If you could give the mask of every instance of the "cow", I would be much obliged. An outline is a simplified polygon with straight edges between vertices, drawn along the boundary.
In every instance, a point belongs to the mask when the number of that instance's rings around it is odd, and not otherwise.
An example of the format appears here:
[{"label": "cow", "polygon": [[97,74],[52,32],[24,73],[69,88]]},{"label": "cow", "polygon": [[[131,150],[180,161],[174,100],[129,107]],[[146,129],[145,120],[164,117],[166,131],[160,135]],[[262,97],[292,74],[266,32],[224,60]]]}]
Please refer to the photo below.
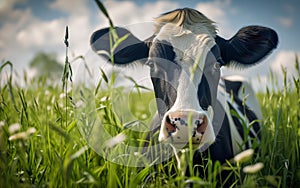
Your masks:
[{"label": "cow", "polygon": [[[164,13],[155,19],[155,30],[151,37],[143,41],[134,36],[130,31],[121,27],[114,28],[114,32],[123,41],[116,46],[111,34],[112,30],[108,28],[101,29],[94,32],[89,40],[93,50],[109,62],[119,66],[126,65],[137,61],[149,67],[151,79],[155,93],[158,112],[152,126],[153,131],[159,131],[158,142],[169,143],[176,152],[186,147],[190,142],[195,151],[194,160],[198,161],[199,153],[208,151],[213,161],[218,161],[222,163],[231,158],[243,149],[250,148],[253,140],[258,140],[260,136],[260,126],[257,120],[262,118],[260,108],[250,84],[245,80],[241,79],[221,77],[220,69],[224,66],[236,67],[240,69],[247,68],[260,62],[277,47],[278,41],[277,33],[273,29],[256,25],[247,26],[242,28],[231,38],[227,40],[217,34],[217,29],[214,22],[198,11],[190,8],[183,8]],[[246,138],[241,120],[236,115],[232,115],[232,110],[236,111],[247,122],[249,133]],[[243,93],[248,98],[244,101]]]}]

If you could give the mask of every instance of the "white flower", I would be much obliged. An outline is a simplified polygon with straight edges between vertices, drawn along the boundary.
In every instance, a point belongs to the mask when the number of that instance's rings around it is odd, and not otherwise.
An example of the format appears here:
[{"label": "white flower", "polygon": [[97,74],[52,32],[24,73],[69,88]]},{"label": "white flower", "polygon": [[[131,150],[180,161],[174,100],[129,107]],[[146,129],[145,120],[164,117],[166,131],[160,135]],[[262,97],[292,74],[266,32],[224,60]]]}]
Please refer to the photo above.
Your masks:
[{"label": "white flower", "polygon": [[83,100],[78,100],[80,101],[76,102],[75,107],[77,108],[81,107],[84,107],[85,103]]},{"label": "white flower", "polygon": [[58,105],[61,109],[62,108],[64,107],[64,103],[62,102],[63,103],[58,103]]},{"label": "white flower", "polygon": [[110,97],[109,96],[105,96],[101,98],[100,101],[100,102],[104,102],[110,100]]},{"label": "white flower", "polygon": [[51,106],[47,105],[47,109],[46,107],[47,111],[49,111],[51,110]]},{"label": "white flower", "polygon": [[61,93],[59,96],[60,99],[61,97],[61,99],[66,97],[66,94],[65,93]]},{"label": "white flower", "polygon": [[19,176],[24,174],[24,171],[22,170],[16,173],[18,174],[15,175]]},{"label": "white flower", "polygon": [[4,121],[0,121],[0,128],[4,127],[5,123]]},{"label": "white flower", "polygon": [[12,134],[20,130],[21,126],[19,123],[13,123],[15,124],[11,124],[8,129],[9,133]]},{"label": "white flower", "polygon": [[54,95],[51,100],[51,103],[54,104],[56,100],[55,96]]},{"label": "white flower", "polygon": [[243,172],[245,173],[252,174],[259,172],[264,166],[264,164],[260,162],[258,163],[257,163],[253,165],[246,166],[243,168]]},{"label": "white flower", "polygon": [[28,135],[30,135],[36,132],[36,129],[33,127],[31,127],[26,131]]},{"label": "white flower", "polygon": [[50,94],[49,90],[46,90],[45,93],[46,97],[47,96]]},{"label": "white flower", "polygon": [[148,117],[147,114],[142,114],[141,117],[142,119],[146,119]]},{"label": "white flower", "polygon": [[142,154],[139,152],[134,152],[134,156],[140,156]]},{"label": "white flower", "polygon": [[254,150],[253,149],[250,149],[243,151],[235,156],[234,159],[234,161],[238,163],[242,163],[247,161],[251,159],[254,153]]}]

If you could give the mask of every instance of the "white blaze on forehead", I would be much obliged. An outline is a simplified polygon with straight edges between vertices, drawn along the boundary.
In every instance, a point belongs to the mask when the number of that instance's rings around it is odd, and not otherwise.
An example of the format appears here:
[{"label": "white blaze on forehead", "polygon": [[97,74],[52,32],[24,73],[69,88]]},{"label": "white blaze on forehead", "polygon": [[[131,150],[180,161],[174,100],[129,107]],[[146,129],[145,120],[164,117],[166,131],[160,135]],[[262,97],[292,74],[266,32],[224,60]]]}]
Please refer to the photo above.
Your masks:
[{"label": "white blaze on forehead", "polygon": [[165,41],[166,41],[172,45],[176,54],[177,58],[178,58],[183,55],[188,55],[191,57],[196,58],[196,56],[200,53],[198,52],[197,54],[198,48],[201,48],[205,46],[210,50],[215,44],[214,38],[214,34],[211,34],[208,29],[200,25],[194,24],[193,30],[192,28],[187,29],[183,28],[171,23],[169,23],[164,25],[156,35],[156,36],[154,40],[159,40],[160,42]]}]

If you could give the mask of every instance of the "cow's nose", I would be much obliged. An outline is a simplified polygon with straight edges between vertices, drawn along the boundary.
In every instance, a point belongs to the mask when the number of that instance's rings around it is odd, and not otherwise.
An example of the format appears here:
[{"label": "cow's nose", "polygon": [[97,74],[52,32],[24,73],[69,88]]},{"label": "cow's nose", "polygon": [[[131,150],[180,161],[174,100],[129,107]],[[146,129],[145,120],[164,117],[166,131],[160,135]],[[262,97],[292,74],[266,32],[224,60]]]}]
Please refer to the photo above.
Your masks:
[{"label": "cow's nose", "polygon": [[159,141],[167,141],[174,145],[178,145],[183,146],[187,144],[191,139],[193,146],[194,144],[198,145],[200,144],[207,130],[209,123],[208,117],[207,117],[206,113],[202,112],[184,110],[181,111],[168,112],[164,117],[162,124],[161,132],[159,137]]}]

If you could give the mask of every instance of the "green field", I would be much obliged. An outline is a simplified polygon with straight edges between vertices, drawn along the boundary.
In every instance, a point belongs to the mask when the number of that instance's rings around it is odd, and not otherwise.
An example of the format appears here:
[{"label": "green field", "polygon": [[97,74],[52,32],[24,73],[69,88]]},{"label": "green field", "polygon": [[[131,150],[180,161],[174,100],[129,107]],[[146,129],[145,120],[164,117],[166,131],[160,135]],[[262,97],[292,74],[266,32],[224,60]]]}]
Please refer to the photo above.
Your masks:
[{"label": "green field", "polygon": [[[262,140],[252,159],[244,163],[230,162],[224,165],[212,165],[209,159],[206,168],[208,173],[201,179],[197,175],[186,177],[179,173],[170,175],[168,171],[173,168],[177,171],[176,163],[174,159],[166,163],[153,166],[144,161],[145,167],[133,167],[117,164],[98,154],[93,150],[79,130],[83,129],[81,120],[75,116],[73,83],[65,80],[65,84],[54,82],[45,77],[25,81],[25,86],[19,86],[8,79],[7,83],[1,84],[0,113],[0,187],[134,187],[138,186],[153,187],[183,187],[194,181],[194,187],[213,187],[217,185],[218,178],[217,174],[224,170],[230,171],[238,179],[232,185],[258,187],[296,187],[300,182],[300,126],[299,122],[300,116],[300,97],[299,64],[297,60],[295,64],[299,75],[289,82],[285,80],[283,89],[276,91],[271,88],[267,88],[265,93],[258,93],[257,95],[261,104],[264,117],[262,124]],[[122,143],[139,146],[144,142],[145,134],[132,131],[127,127],[140,126],[139,121],[147,122],[153,114],[148,107],[150,102],[153,98],[153,92],[141,93],[135,92],[129,96],[129,111],[132,115],[132,122],[125,121],[114,110],[112,100],[125,88],[114,88],[111,80],[103,74],[99,83],[107,86],[107,89],[93,88],[91,95],[95,96],[92,103],[96,104],[97,114],[109,134],[115,136],[121,133],[127,137]],[[239,176],[244,166],[253,165],[257,163],[263,163],[264,168],[254,173],[247,173],[243,179]],[[132,161],[137,161],[141,159],[130,153],[126,158]],[[114,155],[123,156],[123,151],[119,148],[113,150]],[[8,69],[11,63],[1,65],[1,74],[5,74],[3,70]],[[287,73],[283,72],[285,79]]]}]

